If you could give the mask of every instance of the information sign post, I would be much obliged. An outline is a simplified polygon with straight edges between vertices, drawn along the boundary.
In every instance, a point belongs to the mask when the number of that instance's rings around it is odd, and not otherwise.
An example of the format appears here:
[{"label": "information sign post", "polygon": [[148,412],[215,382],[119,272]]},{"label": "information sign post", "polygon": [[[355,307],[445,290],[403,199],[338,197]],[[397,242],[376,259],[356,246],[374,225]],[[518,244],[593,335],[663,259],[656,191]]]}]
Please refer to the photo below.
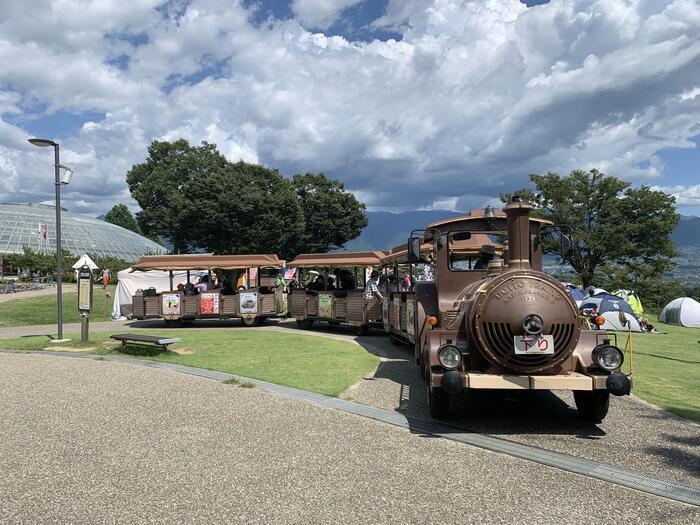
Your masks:
[{"label": "information sign post", "polygon": [[89,338],[89,317],[92,309],[93,281],[92,271],[88,265],[83,265],[78,271],[78,305],[81,321],[81,342],[87,342]]}]

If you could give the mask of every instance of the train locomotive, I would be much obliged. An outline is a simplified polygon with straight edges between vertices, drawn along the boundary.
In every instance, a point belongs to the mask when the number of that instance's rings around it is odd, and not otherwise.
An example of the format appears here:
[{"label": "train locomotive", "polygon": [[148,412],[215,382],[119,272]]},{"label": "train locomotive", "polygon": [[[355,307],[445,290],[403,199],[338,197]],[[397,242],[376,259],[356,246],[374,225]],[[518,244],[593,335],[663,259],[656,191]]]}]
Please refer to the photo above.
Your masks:
[{"label": "train locomotive", "polygon": [[[543,228],[551,226],[551,221],[530,216],[531,205],[515,197],[502,212],[458,218],[429,225],[423,233],[408,240],[407,261],[414,267],[427,263],[421,247],[432,242],[431,261],[436,276],[431,280],[416,280],[412,294],[403,300],[414,313],[409,321],[413,323],[411,336],[405,338],[414,345],[416,361],[425,380],[431,416],[438,418],[448,417],[451,397],[470,390],[496,389],[523,390],[572,390],[579,415],[588,420],[601,421],[607,414],[610,395],[629,395],[632,384],[630,377],[620,372],[625,357],[611,334],[583,326],[576,304],[560,282],[542,272]],[[460,256],[459,244],[473,236],[487,234],[503,247],[502,257],[494,257],[481,267]],[[561,246],[565,251],[572,246],[569,236],[560,234]]]}]

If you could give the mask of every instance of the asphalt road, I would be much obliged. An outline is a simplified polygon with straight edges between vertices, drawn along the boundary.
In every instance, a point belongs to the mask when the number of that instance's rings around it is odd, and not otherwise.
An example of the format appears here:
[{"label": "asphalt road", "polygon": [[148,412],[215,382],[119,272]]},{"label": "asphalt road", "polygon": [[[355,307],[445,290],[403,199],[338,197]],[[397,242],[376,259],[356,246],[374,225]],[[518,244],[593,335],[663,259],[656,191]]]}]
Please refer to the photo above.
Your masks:
[{"label": "asphalt road", "polygon": [[36,355],[0,354],[0,405],[2,409],[0,441],[0,522],[17,523],[53,522],[58,523],[416,523],[576,523],[596,521],[623,523],[697,523],[700,517],[698,508],[441,439],[431,438],[363,418],[264,392],[163,370],[125,364]]},{"label": "asphalt road", "polygon": [[[612,398],[609,414],[601,424],[583,422],[579,418],[570,392],[553,393],[548,391],[514,392],[500,391],[458,396],[452,404],[454,414],[449,422],[459,428],[492,435],[518,442],[679,480],[700,482],[700,426],[659,410],[631,397]],[[342,396],[354,401],[400,412],[407,415],[428,420],[425,387],[409,347],[393,345],[380,336],[357,338],[361,345],[383,359],[373,377],[363,379]]]},{"label": "asphalt road", "polygon": [[[612,398],[609,415],[601,425],[579,421],[570,393],[541,392],[491,392],[456,400],[454,413],[450,423],[457,427],[594,460],[626,467],[673,479],[700,482],[700,426],[691,423],[649,406],[634,398]],[[392,345],[379,331],[367,337],[355,337],[349,329],[320,325],[303,333],[355,342],[382,358],[382,363],[373,376],[362,380],[343,396],[358,402],[398,412],[418,418],[429,419],[424,388],[418,369],[413,363],[410,348]],[[92,323],[91,331],[107,331],[140,328],[167,329],[161,320]],[[31,334],[53,333],[55,326],[28,326],[0,329],[0,337],[18,337]],[[242,329],[239,320],[224,321],[199,321],[189,329],[214,328],[225,330]],[[272,320],[255,330],[298,331],[293,321],[279,322]]]}]

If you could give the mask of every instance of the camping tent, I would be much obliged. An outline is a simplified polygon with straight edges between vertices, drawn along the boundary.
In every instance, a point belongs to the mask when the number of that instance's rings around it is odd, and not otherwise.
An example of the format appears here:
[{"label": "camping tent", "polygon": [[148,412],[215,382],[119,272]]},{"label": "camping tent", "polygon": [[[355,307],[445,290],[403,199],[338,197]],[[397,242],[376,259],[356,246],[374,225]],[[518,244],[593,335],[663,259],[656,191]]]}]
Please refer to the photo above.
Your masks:
[{"label": "camping tent", "polygon": [[639,297],[635,291],[619,289],[612,292],[612,294],[625,300],[631,307],[635,315],[638,317],[642,316],[644,312],[643,306]]},{"label": "camping tent", "polygon": [[566,289],[578,306],[580,306],[581,302],[584,298],[583,291],[577,286],[571,283],[562,283]]},{"label": "camping tent", "polygon": [[688,327],[693,327],[700,328],[700,303],[689,297],[682,297],[673,300],[664,307],[659,314],[659,320],[664,323]]},{"label": "camping tent", "polygon": [[[600,327],[603,329],[612,330],[641,332],[642,329],[630,305],[621,298],[608,293],[600,293],[590,297],[585,298],[580,306],[580,310],[597,308],[598,314],[604,318],[606,322]],[[627,326],[623,326],[620,318],[622,315],[627,321]]]},{"label": "camping tent", "polygon": [[[132,297],[138,289],[143,289],[154,288],[158,292],[166,291],[170,290],[170,272],[161,270],[138,271],[131,273],[131,268],[126,269],[118,272],[118,282],[115,294],[112,315],[112,319],[118,319],[132,315]],[[187,282],[187,271],[177,272],[173,271],[173,281],[174,285]],[[191,282],[198,283],[197,271],[191,272]]]}]

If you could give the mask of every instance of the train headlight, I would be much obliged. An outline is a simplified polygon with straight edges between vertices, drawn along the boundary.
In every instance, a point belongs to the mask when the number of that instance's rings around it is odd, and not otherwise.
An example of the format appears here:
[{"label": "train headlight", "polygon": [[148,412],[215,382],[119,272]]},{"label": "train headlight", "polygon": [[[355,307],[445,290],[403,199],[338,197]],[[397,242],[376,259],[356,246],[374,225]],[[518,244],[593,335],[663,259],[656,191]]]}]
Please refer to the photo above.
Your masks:
[{"label": "train headlight", "polygon": [[462,359],[460,350],[456,346],[452,345],[444,345],[439,349],[438,354],[438,359],[441,365],[445,368],[449,370],[457,368],[461,363],[461,359]]},{"label": "train headlight", "polygon": [[618,369],[622,366],[624,359],[622,351],[617,347],[609,345],[600,345],[593,349],[592,357],[595,364],[606,371],[613,371]]}]

